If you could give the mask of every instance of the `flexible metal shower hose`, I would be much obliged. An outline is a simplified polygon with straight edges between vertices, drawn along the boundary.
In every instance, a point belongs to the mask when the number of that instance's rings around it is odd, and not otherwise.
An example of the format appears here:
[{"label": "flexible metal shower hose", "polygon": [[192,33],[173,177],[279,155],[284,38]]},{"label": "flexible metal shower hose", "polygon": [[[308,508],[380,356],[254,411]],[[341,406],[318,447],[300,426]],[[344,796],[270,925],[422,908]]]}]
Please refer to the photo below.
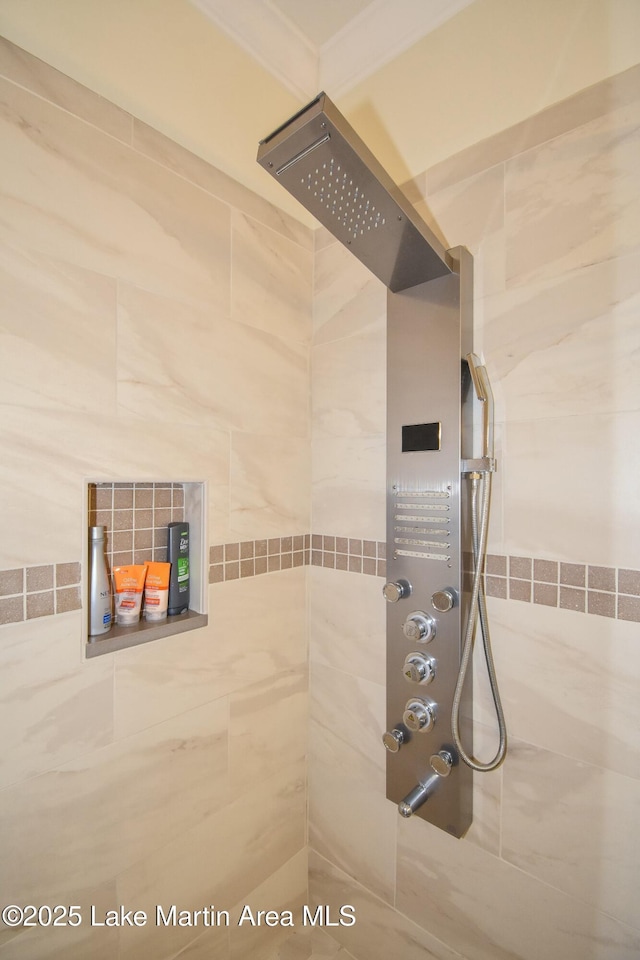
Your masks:
[{"label": "flexible metal shower hose", "polygon": [[[507,743],[506,725],[499,692],[492,652],[482,575],[486,550],[489,508],[491,491],[491,473],[483,473],[480,527],[478,530],[478,489],[480,481],[475,476],[472,480],[471,511],[474,570],[470,603],[459,673],[453,700],[452,715],[452,731],[455,744],[461,758],[469,767],[480,772],[492,771],[501,765],[506,755]],[[459,729],[459,718],[462,695],[467,670],[473,651],[474,636],[479,615],[486,665],[499,728],[499,744],[497,752],[491,761],[483,763],[468,755],[462,744]]]}]

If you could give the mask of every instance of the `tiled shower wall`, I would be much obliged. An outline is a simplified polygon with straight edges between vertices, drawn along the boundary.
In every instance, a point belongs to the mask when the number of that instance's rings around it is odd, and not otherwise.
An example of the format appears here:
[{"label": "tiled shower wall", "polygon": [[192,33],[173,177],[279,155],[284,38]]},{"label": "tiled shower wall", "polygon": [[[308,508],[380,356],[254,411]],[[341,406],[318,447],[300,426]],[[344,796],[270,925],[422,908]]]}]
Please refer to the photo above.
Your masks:
[{"label": "tiled shower wall", "polygon": [[[377,578],[353,576],[330,563],[310,567],[311,726],[309,747],[311,895],[321,903],[357,905],[358,924],[331,932],[358,960],[419,959],[515,960],[627,960],[640,954],[640,930],[636,892],[640,886],[640,851],[636,829],[640,800],[640,647],[638,637],[640,513],[638,507],[640,380],[636,371],[640,333],[640,66],[586,91],[432,169],[410,187],[412,199],[449,246],[467,245],[475,255],[475,349],[484,356],[496,397],[498,463],[489,535],[488,587],[494,651],[510,736],[508,758],[499,772],[475,775],[474,822],[466,839],[456,840],[418,818],[403,820],[385,796],[385,616]],[[321,233],[317,242],[312,360],[313,530],[382,541],[385,512],[385,290],[342,246]],[[475,665],[475,752],[482,759],[493,757],[497,741],[494,712],[480,656]]]},{"label": "tiled shower wall", "polygon": [[[0,497],[4,527],[0,545],[0,603],[17,621],[0,626],[0,726],[10,732],[0,760],[1,902],[76,905],[101,911],[128,904],[152,913],[158,903],[196,910],[209,903],[226,910],[244,902],[294,908],[307,898],[306,817],[306,737],[307,669],[305,568],[291,566],[274,575],[211,583],[208,627],[84,662],[79,587],[86,530],[86,482],[100,477],[97,522],[110,521],[117,558],[154,548],[155,530],[178,511],[180,490],[156,485],[168,477],[207,484],[212,544],[295,538],[309,530],[309,372],[312,236],[308,230],[121,110],[4,41],[0,41],[2,224],[0,228],[0,297],[2,352]],[[188,946],[190,954],[228,960],[264,956],[283,931],[210,929],[194,928],[92,928],[86,920],[81,927],[0,929],[1,960],[171,958]]]},{"label": "tiled shower wall", "polygon": [[[6,43],[0,43],[6,216],[2,231],[6,410],[0,429],[6,450],[0,487],[10,528],[0,558],[5,602],[33,611],[28,623],[6,623],[0,634],[4,727],[15,732],[2,760],[0,804],[11,873],[0,882],[4,902],[134,903],[151,911],[155,903],[291,906],[304,901],[357,904],[357,926],[334,931],[356,958],[537,958],[628,960],[640,946],[632,895],[639,879],[632,821],[639,795],[636,627],[639,559],[634,494],[638,398],[632,363],[637,326],[637,165],[629,155],[638,143],[637,71],[608,82],[437,168],[418,184],[449,245],[466,244],[476,255],[476,328],[496,390],[501,430],[488,583],[496,653],[511,734],[510,756],[502,772],[478,780],[474,826],[459,843],[418,820],[404,824],[384,797],[384,611],[379,587],[384,570],[384,427],[385,291],[342,247],[319,235],[315,263],[311,475],[307,410],[312,241],[308,231],[125,113]],[[82,663],[80,610],[56,607],[60,590],[78,590],[84,477],[155,479],[176,474],[176,434],[182,476],[209,482],[210,620],[208,628]],[[173,957],[180,951],[225,960],[270,956],[272,929],[229,938],[224,930],[84,930],[22,931],[0,945],[0,958]],[[492,751],[492,709],[478,669],[476,748]],[[308,743],[312,890],[307,894],[305,776]],[[307,742],[307,577],[313,717]],[[313,481],[313,516],[307,511],[310,475]]]}]

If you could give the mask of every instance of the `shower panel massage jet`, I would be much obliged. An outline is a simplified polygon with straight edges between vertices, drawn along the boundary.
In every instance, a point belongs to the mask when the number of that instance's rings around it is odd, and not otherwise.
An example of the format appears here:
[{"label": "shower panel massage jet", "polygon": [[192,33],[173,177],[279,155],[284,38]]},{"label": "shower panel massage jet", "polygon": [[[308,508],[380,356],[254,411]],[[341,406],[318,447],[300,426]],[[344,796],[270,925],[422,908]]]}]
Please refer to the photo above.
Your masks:
[{"label": "shower panel massage jet", "polygon": [[[326,95],[322,94],[259,144],[258,161],[388,287],[387,582],[382,591],[387,602],[387,731],[382,738],[387,751],[387,797],[396,802],[403,817],[415,813],[455,836],[463,836],[472,820],[472,771],[494,769],[505,758],[506,736],[492,661],[482,580],[493,457],[493,402],[486,371],[472,351],[472,257],[464,247],[446,251]],[[490,680],[499,721],[500,743],[495,758],[484,764],[471,756],[471,656],[477,620],[481,626]],[[481,455],[473,458],[474,412],[483,408]]]}]

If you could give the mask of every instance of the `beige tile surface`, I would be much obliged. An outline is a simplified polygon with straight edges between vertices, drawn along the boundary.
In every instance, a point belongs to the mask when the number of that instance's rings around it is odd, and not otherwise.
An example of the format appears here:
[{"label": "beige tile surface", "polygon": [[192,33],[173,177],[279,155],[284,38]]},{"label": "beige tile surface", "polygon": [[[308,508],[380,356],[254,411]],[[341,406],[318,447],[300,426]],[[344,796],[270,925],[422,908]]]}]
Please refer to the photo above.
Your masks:
[{"label": "beige tile surface", "polygon": [[[637,627],[631,623],[593,616],[587,617],[569,610],[557,610],[535,605],[527,606],[524,621],[518,604],[489,600],[489,609],[497,668],[509,728],[514,737],[575,759],[640,779],[640,747],[638,707],[636,693],[639,680],[640,664],[636,643]],[[490,725],[491,710],[488,699],[476,699],[477,715]]]},{"label": "beige tile surface", "polygon": [[447,249],[460,245],[466,247],[474,256],[474,297],[478,299],[505,288],[504,263],[504,166],[500,164],[440,191],[428,193],[425,200],[416,204],[416,209],[439,236]]},{"label": "beige tile surface", "polygon": [[393,903],[396,830],[398,816],[396,806],[385,799],[385,782],[384,763],[361,747],[355,735],[347,741],[337,736],[317,720],[312,720],[309,735],[309,840],[311,847],[387,902]]},{"label": "beige tile surface", "polygon": [[590,960],[628,959],[640,946],[640,933],[586,904],[555,889],[469,843],[457,840],[421,821],[414,819],[399,824],[399,831],[396,905],[399,910],[465,956],[480,960],[537,960],[542,957],[562,957],[568,960],[584,960],[586,943]]},{"label": "beige tile surface", "polygon": [[315,436],[312,441],[312,519],[314,529],[330,532],[345,537],[385,540],[386,445],[384,436],[358,437],[331,437]]},{"label": "beige tile surface", "polygon": [[4,627],[0,634],[0,726],[11,733],[4,747],[0,764],[0,783],[3,787],[59,766],[69,760],[105,746],[113,739],[113,662],[107,657],[87,663],[81,663],[81,613],[72,613],[54,618]]},{"label": "beige tile surface", "polygon": [[[270,434],[234,432],[231,444],[230,475],[230,536],[234,540],[270,538],[287,534],[293,536],[309,529],[309,482],[310,468],[309,443],[307,438],[293,435]],[[306,406],[300,409],[295,396],[290,398],[297,410],[297,416],[301,422],[301,430],[305,429]]]},{"label": "beige tile surface", "polygon": [[20,248],[3,247],[0,256],[0,347],[3,357],[3,374],[0,384],[0,403],[52,410],[70,410],[92,414],[115,413],[116,307],[116,284],[112,279]]},{"label": "beige tile surface", "polygon": [[288,342],[308,343],[311,336],[312,253],[252,218],[235,211],[232,220],[232,318],[280,337]]},{"label": "beige tile surface", "polygon": [[310,590],[309,599],[310,621],[309,654],[312,664],[321,664],[380,685],[385,684],[386,670],[386,615],[385,602],[382,596],[382,580],[374,577],[356,575],[320,567],[310,567],[308,573]]},{"label": "beige tile surface", "polygon": [[305,761],[307,749],[308,703],[308,680],[306,670],[299,669],[267,678],[233,693],[229,696],[229,759],[231,791],[233,795],[250,790],[256,780],[267,778],[277,772],[285,757],[288,763]]},{"label": "beige tile surface", "polygon": [[133,123],[133,117],[114,104],[37,58],[3,38],[0,38],[0,74],[13,82],[99,128],[110,135],[131,144]]},{"label": "beige tile surface", "polygon": [[381,740],[385,727],[386,696],[385,686],[313,661],[310,675],[311,695],[310,714],[313,721],[347,743],[383,771],[385,767],[385,752]]},{"label": "beige tile surface", "polygon": [[640,142],[640,97],[633,102],[566,133],[509,161],[506,170],[506,218],[507,282],[509,287],[545,277],[558,276],[566,271],[636,251],[640,240],[637,177]]},{"label": "beige tile surface", "polygon": [[137,150],[251,217],[292,240],[307,250],[313,249],[313,231],[221,171],[135,117],[133,123],[133,145]]},{"label": "beige tile surface", "polygon": [[[190,711],[118,743],[96,749],[39,776],[13,786],[0,794],[5,837],[3,843],[6,861],[12,864],[11,874],[0,878],[2,897],[7,903],[24,897],[35,902],[66,897],[82,885],[95,886],[115,877],[119,872],[155,850],[161,835],[167,842],[183,833],[186,824],[202,822],[227,800],[227,703],[218,701]],[[44,820],[47,830],[40,829]]]},{"label": "beige tile surface", "polygon": [[134,286],[120,284],[118,315],[118,403],[121,414],[157,422],[206,424],[224,429],[250,430],[272,434],[300,436],[307,433],[306,396],[308,381],[306,352],[303,347],[240,323],[230,322],[209,306],[190,304],[149,293]]},{"label": "beige tile surface", "polygon": [[599,414],[638,409],[640,405],[640,388],[634,372],[633,358],[640,347],[637,318],[640,296],[639,257],[633,254],[623,258],[601,262],[535,283],[521,285],[505,293],[487,298],[478,309],[482,346],[490,362],[490,372],[496,384],[497,413],[498,419],[511,421]]},{"label": "beige tile surface", "polygon": [[[302,849],[261,884],[245,896],[231,909],[230,952],[231,960],[271,960],[280,954],[280,949],[293,933],[301,929],[303,904],[307,903],[308,873],[308,857],[306,849]],[[266,917],[259,918],[258,911],[275,911],[276,916],[268,918],[276,924],[268,925]],[[254,926],[246,910],[243,917],[243,909],[246,905],[250,908],[251,916],[260,922]]]},{"label": "beige tile surface", "polygon": [[640,459],[637,446],[628,442],[640,430],[640,417],[636,411],[616,414],[599,414],[510,423],[506,427],[506,461],[504,467],[504,544],[506,552],[571,561],[579,559],[606,566],[627,565],[632,569],[638,566],[637,544],[640,538],[640,518],[635,510],[636,482]]},{"label": "beige tile surface", "polygon": [[[175,435],[168,429],[151,430],[144,421],[96,414],[90,419],[80,413],[65,411],[33,411],[26,408],[14,408],[14,416],[0,421],[0,444],[13,452],[4,462],[0,473],[0,509],[9,520],[8,535],[0,547],[0,569],[32,565],[35,557],[39,563],[51,563],[80,556],[86,521],[83,508],[83,488],[86,477],[108,480],[156,480],[160,477],[181,480],[201,480],[208,477],[212,482],[228,482],[229,444],[228,434],[211,427],[188,424],[181,426],[181,456],[176,460]],[[47,478],[46,486],[42,484],[43,471]]]},{"label": "beige tile surface", "polygon": [[367,329],[386,316],[386,288],[340,243],[334,243],[317,251],[315,259],[313,315],[313,341],[317,344],[352,335]]},{"label": "beige tile surface", "polygon": [[[0,935],[0,957],[4,960],[63,960],[68,957],[72,960],[85,960],[89,956],[98,960],[111,960],[118,955],[119,939],[119,928],[91,926],[92,905],[96,919],[103,918],[107,910],[117,909],[117,899],[115,882],[111,881],[97,887],[81,886],[70,892],[64,905],[78,906],[82,922],[78,925],[38,926],[10,929],[4,926]],[[60,910],[55,915],[61,917]]]},{"label": "beige tile surface", "polygon": [[312,422],[315,436],[363,437],[384,435],[386,427],[386,322],[382,316],[378,322],[360,333],[315,345],[312,352]]},{"label": "beige tile surface", "polygon": [[355,957],[373,960],[387,960],[391,957],[400,957],[404,960],[459,960],[464,956],[440,941],[431,933],[380,899],[364,885],[358,883],[323,857],[312,851],[310,855],[310,896],[315,903],[327,904],[337,916],[341,905],[348,904],[355,907],[356,923],[352,926],[339,926],[331,929],[331,935],[342,944],[345,949]]},{"label": "beige tile surface", "polygon": [[0,175],[13,186],[0,233],[3,242],[131,282],[167,295],[191,301],[205,301],[224,311],[229,311],[229,244],[230,216],[228,207],[108,136],[42,100],[2,81],[0,91],[12,96],[2,119],[3,154]]},{"label": "beige tile surface", "polygon": [[504,773],[503,858],[526,872],[634,927],[639,927],[636,892],[640,881],[639,851],[635,828],[640,801],[640,781],[630,777],[512,740],[509,760]]},{"label": "beige tile surface", "polygon": [[[235,798],[215,815],[195,824],[185,821],[185,831],[177,838],[159,847],[118,877],[118,894],[122,901],[140,904],[141,909],[154,911],[156,904],[180,903],[186,909],[199,909],[205,904],[229,910],[304,848],[306,798],[303,764],[284,764],[276,775],[266,780],[257,780],[250,791]],[[122,939],[121,954],[123,960],[135,960],[146,952],[153,956],[170,957],[193,939],[193,928],[165,927],[157,928],[150,925],[140,930],[127,931]]]},{"label": "beige tile surface", "polygon": [[115,655],[115,735],[122,737],[202,704],[282,673],[302,669],[307,653],[305,607],[305,569],[299,568],[271,574],[209,586],[209,623],[206,628],[121,651]]}]

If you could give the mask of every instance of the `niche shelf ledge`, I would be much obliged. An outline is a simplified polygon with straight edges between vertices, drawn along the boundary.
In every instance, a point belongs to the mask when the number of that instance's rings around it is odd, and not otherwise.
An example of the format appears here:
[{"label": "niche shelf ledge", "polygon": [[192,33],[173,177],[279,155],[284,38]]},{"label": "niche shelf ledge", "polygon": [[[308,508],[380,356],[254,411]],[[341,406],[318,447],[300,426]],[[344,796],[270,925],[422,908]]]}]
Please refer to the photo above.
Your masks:
[{"label": "niche shelf ledge", "polygon": [[197,629],[206,626],[208,622],[208,615],[189,610],[186,614],[177,615],[157,623],[147,622],[143,620],[136,624],[129,626],[114,625],[109,632],[102,637],[90,638],[86,646],[86,657],[91,658],[110,653],[166,637]]}]

